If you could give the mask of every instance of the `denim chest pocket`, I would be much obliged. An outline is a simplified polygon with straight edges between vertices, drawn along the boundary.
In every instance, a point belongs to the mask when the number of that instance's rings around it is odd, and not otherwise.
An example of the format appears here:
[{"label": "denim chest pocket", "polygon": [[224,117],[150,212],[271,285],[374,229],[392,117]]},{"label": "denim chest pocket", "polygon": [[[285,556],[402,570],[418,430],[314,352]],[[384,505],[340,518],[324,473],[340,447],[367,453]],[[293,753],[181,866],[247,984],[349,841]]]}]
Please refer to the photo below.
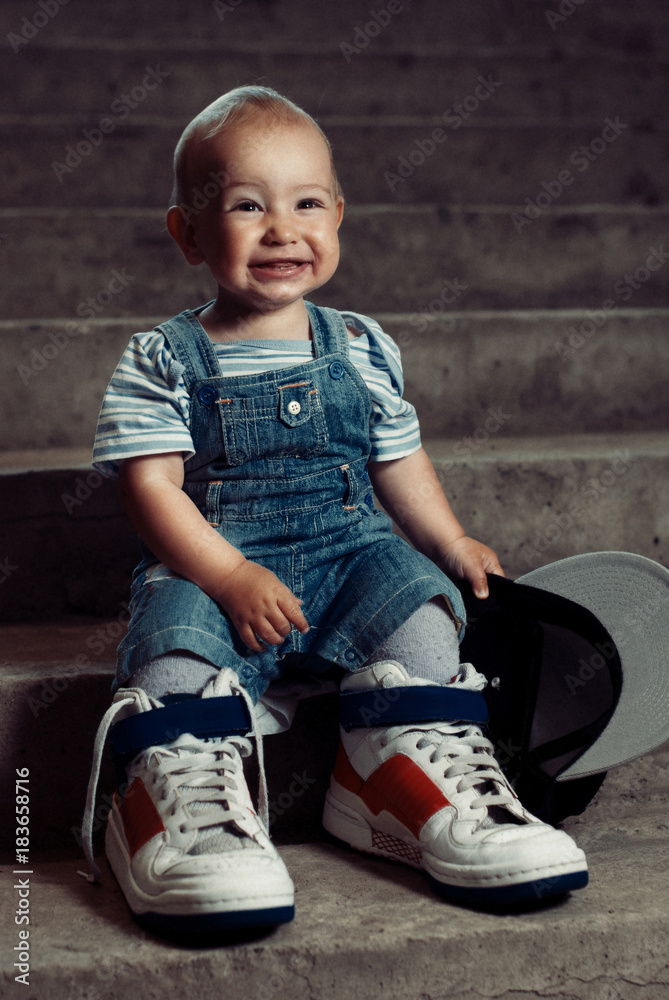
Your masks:
[{"label": "denim chest pocket", "polygon": [[318,388],[310,381],[302,381],[281,386],[265,395],[222,398],[217,401],[220,414],[225,452],[229,465],[236,466],[250,460],[286,457],[309,458],[322,454],[327,445],[327,431]]}]

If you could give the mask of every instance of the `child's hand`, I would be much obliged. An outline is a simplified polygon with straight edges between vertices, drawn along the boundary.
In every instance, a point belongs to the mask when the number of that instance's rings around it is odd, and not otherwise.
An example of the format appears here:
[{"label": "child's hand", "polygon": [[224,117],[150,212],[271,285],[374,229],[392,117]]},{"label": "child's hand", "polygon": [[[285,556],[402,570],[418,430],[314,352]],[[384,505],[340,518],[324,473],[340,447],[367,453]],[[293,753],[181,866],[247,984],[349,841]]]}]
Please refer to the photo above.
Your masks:
[{"label": "child's hand", "polygon": [[263,644],[279,645],[290,632],[292,624],[302,633],[307,633],[309,626],[300,608],[302,601],[295,597],[289,588],[282,583],[272,571],[252,561],[244,561],[226,577],[223,594],[217,596],[219,602],[229,615],[241,638],[250,649],[261,653],[265,648]]},{"label": "child's hand", "polygon": [[475,596],[482,599],[487,597],[489,592],[485,573],[504,576],[504,572],[494,551],[487,546],[476,540],[465,536],[456,540],[440,550],[439,566],[449,575],[468,580],[472,586]]}]

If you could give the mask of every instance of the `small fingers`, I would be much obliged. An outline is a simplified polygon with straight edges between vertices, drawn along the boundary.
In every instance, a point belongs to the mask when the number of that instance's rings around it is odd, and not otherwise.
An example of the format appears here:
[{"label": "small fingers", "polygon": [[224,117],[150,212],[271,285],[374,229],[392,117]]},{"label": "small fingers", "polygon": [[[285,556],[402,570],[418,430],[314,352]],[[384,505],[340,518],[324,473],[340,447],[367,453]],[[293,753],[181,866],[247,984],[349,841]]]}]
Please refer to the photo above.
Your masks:
[{"label": "small fingers", "polygon": [[[243,640],[248,646],[256,651],[262,651],[266,645],[273,646],[280,645],[291,632],[291,621],[278,607],[275,611],[268,613],[256,622],[251,622],[239,631]],[[309,627],[298,607],[294,623],[301,632],[306,632]]]},{"label": "small fingers", "polygon": [[481,576],[477,575],[470,578],[470,582],[475,596],[480,599],[486,599],[489,595],[489,589],[485,575]]},{"label": "small fingers", "polygon": [[262,652],[266,646],[258,639],[252,627],[248,624],[244,625],[239,624],[237,628],[240,637],[247,647],[256,652]]},{"label": "small fingers", "polygon": [[294,626],[303,634],[309,630],[309,625],[304,615],[301,610],[302,601],[289,592],[287,598],[278,602],[280,609],[283,614],[288,625],[288,633],[292,624]]}]

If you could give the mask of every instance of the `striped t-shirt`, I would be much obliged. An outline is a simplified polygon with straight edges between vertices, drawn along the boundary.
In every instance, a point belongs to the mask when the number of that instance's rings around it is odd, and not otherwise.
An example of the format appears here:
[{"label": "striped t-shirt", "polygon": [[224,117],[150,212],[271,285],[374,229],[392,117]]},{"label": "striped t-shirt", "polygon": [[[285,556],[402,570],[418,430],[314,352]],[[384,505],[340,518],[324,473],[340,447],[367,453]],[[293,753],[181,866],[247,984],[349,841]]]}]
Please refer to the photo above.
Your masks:
[{"label": "striped t-shirt", "polygon": [[[94,447],[93,466],[111,478],[117,478],[119,461],[129,457],[174,452],[183,452],[184,461],[196,454],[189,429],[190,399],[184,384],[181,365],[175,360],[161,331],[153,331],[134,334],[115,371],[102,403]],[[414,452],[422,445],[415,408],[402,398],[403,377],[399,348],[373,319],[351,312],[341,312],[346,325],[362,331],[349,345],[350,358],[368,387],[372,402],[370,424],[371,460],[378,461],[401,458]],[[242,340],[213,344],[224,376],[254,375],[306,363],[313,355],[312,341],[278,340]]]}]

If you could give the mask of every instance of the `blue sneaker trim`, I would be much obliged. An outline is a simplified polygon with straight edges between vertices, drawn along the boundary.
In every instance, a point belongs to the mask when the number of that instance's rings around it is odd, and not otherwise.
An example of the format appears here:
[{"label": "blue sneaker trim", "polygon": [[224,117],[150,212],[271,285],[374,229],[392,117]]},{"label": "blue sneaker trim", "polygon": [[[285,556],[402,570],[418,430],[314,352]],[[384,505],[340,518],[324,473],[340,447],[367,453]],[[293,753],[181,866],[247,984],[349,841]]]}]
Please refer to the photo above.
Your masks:
[{"label": "blue sneaker trim", "polygon": [[538,901],[557,895],[561,895],[587,886],[589,879],[587,869],[557,876],[504,886],[486,887],[467,887],[445,884],[426,872],[427,877],[434,891],[445,898],[457,902],[473,904],[503,905],[510,903]]},{"label": "blue sneaker trim", "polygon": [[283,906],[206,914],[174,915],[151,912],[140,914],[133,914],[137,922],[148,930],[161,934],[190,936],[228,930],[236,930],[269,927],[292,921],[295,915],[295,905]]},{"label": "blue sneaker trim", "polygon": [[245,701],[236,695],[205,698],[196,697],[185,701],[172,702],[164,707],[130,716],[111,726],[110,739],[114,755],[125,760],[151,746],[168,744],[183,734],[188,734],[201,738],[245,735],[253,729]]},{"label": "blue sneaker trim", "polygon": [[387,726],[408,723],[456,721],[470,722],[482,725],[488,721],[488,709],[482,693],[448,686],[401,686],[340,693],[340,723],[346,731],[358,727]]}]

